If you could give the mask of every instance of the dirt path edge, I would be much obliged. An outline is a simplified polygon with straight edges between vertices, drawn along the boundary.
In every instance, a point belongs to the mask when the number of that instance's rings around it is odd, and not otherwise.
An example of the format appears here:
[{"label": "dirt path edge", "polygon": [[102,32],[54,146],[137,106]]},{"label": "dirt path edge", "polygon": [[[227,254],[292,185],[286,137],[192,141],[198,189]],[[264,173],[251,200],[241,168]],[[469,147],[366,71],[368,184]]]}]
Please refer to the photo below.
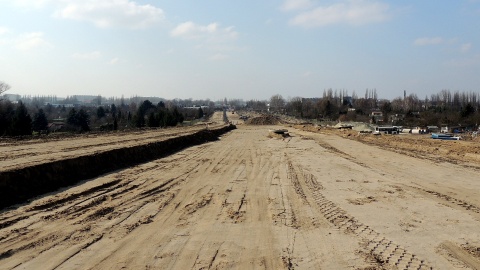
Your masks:
[{"label": "dirt path edge", "polygon": [[218,140],[218,137],[236,128],[236,125],[229,125],[216,129],[202,130],[190,135],[180,136],[148,144],[130,147],[111,150],[99,153],[46,163],[10,171],[0,172],[0,210],[18,203],[23,203],[36,196],[57,190],[59,188],[69,186],[84,180],[96,177],[102,174],[106,173],[170,155],[188,147]]}]

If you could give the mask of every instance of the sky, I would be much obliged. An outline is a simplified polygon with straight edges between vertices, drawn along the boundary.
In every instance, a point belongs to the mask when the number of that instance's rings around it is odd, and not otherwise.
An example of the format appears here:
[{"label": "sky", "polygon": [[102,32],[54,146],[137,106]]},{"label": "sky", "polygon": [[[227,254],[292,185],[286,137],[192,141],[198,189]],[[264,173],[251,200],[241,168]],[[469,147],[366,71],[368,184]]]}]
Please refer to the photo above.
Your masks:
[{"label": "sky", "polygon": [[107,97],[155,96],[170,99],[224,99],[265,100],[278,93],[286,99],[294,97],[321,97],[325,89],[340,90],[363,97],[367,89],[376,89],[379,98],[391,99],[413,93],[422,99],[444,89],[463,92],[480,92],[480,0],[410,0],[398,1],[376,0],[249,0],[234,1],[210,0],[156,1],[148,0],[0,0],[0,80],[9,84],[12,88],[6,93],[26,95],[55,95],[62,97],[73,95],[100,95]]}]

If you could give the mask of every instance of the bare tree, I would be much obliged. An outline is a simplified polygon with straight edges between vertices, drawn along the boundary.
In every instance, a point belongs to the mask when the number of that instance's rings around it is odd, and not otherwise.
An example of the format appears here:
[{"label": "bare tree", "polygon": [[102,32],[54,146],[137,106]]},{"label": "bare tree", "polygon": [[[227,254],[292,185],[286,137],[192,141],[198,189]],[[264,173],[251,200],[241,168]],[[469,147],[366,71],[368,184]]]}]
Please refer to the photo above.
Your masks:
[{"label": "bare tree", "polygon": [[393,99],[390,104],[393,112],[397,113],[402,112],[404,112],[405,108],[404,103],[405,105],[405,100],[404,102],[403,98],[398,97],[394,99]]},{"label": "bare tree", "polygon": [[297,96],[290,99],[286,104],[286,111],[290,114],[296,116],[302,116],[302,98]]},{"label": "bare tree", "polygon": [[266,111],[267,109],[267,101],[266,101],[251,100],[246,102],[246,107],[255,111]]},{"label": "bare tree", "polygon": [[243,100],[239,99],[229,99],[228,102],[228,104],[232,107],[236,109],[240,108],[242,103],[243,103]]},{"label": "bare tree", "polygon": [[285,101],[283,97],[279,94],[276,94],[270,98],[270,109],[274,112],[279,112],[283,111],[285,105]]},{"label": "bare tree", "polygon": [[2,81],[0,81],[0,96],[5,92],[11,88],[10,85],[9,85],[6,83]]}]

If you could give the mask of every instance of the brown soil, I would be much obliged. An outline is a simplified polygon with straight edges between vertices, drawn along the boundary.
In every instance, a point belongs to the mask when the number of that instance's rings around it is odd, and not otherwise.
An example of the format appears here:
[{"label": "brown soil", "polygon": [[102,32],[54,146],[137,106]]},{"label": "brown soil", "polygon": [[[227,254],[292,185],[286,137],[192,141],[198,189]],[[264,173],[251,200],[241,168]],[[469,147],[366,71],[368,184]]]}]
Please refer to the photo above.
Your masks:
[{"label": "brown soil", "polygon": [[280,119],[278,117],[271,115],[263,115],[255,117],[248,119],[249,120],[245,121],[245,124],[252,125],[276,125],[280,123]]},{"label": "brown soil", "polygon": [[294,127],[307,131],[324,134],[337,135],[346,138],[358,141],[414,157],[436,161],[462,164],[466,166],[471,166],[480,167],[480,137],[472,138],[471,135],[466,134],[462,136],[462,140],[458,141],[435,140],[428,134],[423,135],[413,134],[387,135],[376,135],[365,133],[361,133],[352,130],[321,127],[310,125],[295,125]]},{"label": "brown soil", "polygon": [[[439,161],[418,155],[405,155],[406,151],[400,151],[352,138],[357,135],[333,131],[311,132],[290,127],[239,125],[237,129],[223,135],[220,140],[187,148],[172,155],[104,174],[60,191],[46,195],[0,213],[0,269],[309,269],[475,269],[478,265],[480,214],[480,183],[478,179],[478,163]],[[268,138],[269,130],[288,128],[291,138]]]},{"label": "brown soil", "polygon": [[116,170],[166,156],[172,153],[194,145],[198,145],[207,142],[216,140],[220,136],[236,127],[232,125],[219,127],[215,129],[205,129],[192,133],[188,133],[174,137],[160,138],[151,142],[129,146],[118,147],[114,149],[101,149],[97,144],[93,144],[93,147],[96,151],[92,154],[77,152],[66,159],[46,160],[39,164],[29,166],[25,166],[5,171],[0,171],[0,208],[14,204],[23,202],[34,196],[55,190],[59,188],[75,184],[79,181],[94,177]]}]

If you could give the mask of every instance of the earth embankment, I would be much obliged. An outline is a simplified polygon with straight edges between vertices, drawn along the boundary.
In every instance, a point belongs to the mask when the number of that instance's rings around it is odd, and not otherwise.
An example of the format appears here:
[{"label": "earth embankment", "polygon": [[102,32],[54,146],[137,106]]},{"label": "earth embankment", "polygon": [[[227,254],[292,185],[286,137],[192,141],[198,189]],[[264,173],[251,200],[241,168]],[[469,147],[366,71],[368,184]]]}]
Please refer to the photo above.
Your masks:
[{"label": "earth embankment", "polygon": [[[65,159],[60,159],[48,162],[48,160],[41,163],[30,166],[24,166],[19,168],[6,171],[0,171],[0,208],[6,207],[13,204],[23,202],[35,196],[50,192],[62,187],[72,185],[80,181],[95,177],[105,173],[148,161],[162,157],[190,146],[196,145],[211,141],[217,140],[219,136],[235,128],[236,127],[232,125],[222,127],[208,130],[204,129],[183,135],[179,135],[165,138],[157,137],[157,141],[149,141],[144,144],[129,146],[122,146],[106,150],[96,149],[93,153],[82,154],[81,149],[79,153]],[[69,142],[75,146],[75,139]]]}]

